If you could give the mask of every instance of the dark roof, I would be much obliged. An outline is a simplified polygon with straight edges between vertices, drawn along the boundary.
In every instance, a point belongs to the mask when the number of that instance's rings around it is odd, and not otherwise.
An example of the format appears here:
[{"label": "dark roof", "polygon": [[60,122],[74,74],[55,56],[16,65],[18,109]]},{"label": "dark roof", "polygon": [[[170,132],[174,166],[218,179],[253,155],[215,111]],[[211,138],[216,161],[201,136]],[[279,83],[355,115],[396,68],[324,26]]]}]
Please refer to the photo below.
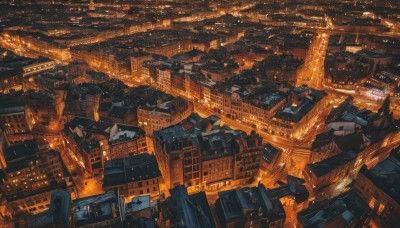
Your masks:
[{"label": "dark roof", "polygon": [[316,163],[306,165],[314,172],[317,177],[321,177],[335,169],[344,165],[352,161],[356,158],[356,154],[352,151],[347,151],[338,154],[326,159]]},{"label": "dark roof", "polygon": [[[303,97],[299,105],[295,107],[291,106],[286,107],[281,111],[276,114],[276,117],[285,120],[292,122],[299,122],[307,113],[311,111],[314,107],[321,99],[327,95],[327,93],[326,92],[312,89],[310,89],[312,92],[306,96]],[[297,89],[300,87],[296,87]]]},{"label": "dark roof", "polygon": [[20,78],[21,80],[22,78],[22,70],[12,69],[8,69],[4,70],[0,68],[0,78],[1,80],[5,80],[16,76]]},{"label": "dark roof", "polygon": [[89,153],[93,152],[93,149],[98,148],[100,148],[100,144],[98,140],[94,139],[89,141],[84,141],[80,146],[83,150],[84,151],[88,154],[91,154]]},{"label": "dark roof", "polygon": [[0,115],[3,114],[10,114],[24,112],[25,108],[25,106],[21,105],[17,105],[19,106],[16,106],[0,108]]},{"label": "dark roof", "polygon": [[215,227],[214,221],[211,212],[206,196],[204,192],[200,192],[189,196],[186,189],[183,185],[179,185],[170,190],[171,195],[170,200],[167,205],[170,212],[171,218],[171,226],[179,225],[180,227],[202,228],[207,227],[211,228]]},{"label": "dark roof", "polygon": [[109,116],[112,117],[118,118],[120,119],[124,119],[128,113],[129,112],[129,108],[127,107],[113,106],[110,112],[109,111]]},{"label": "dark roof", "polygon": [[352,150],[358,152],[359,152],[361,145],[362,145],[369,140],[362,132],[355,132],[347,135],[335,137],[334,141],[341,151],[347,151]]},{"label": "dark roof", "polygon": [[275,157],[279,155],[280,150],[269,143],[267,143],[264,147],[263,154],[263,158],[269,163],[271,163],[274,158]]},{"label": "dark roof", "polygon": [[380,162],[372,168],[368,170],[366,167],[364,167],[359,171],[369,179],[380,189],[388,195],[398,203],[400,204],[400,148],[396,148],[396,149],[392,151],[391,155],[386,159]]},{"label": "dark roof", "polygon": [[28,218],[28,225],[35,227],[45,227],[53,225],[60,225],[69,223],[69,212],[71,204],[71,193],[64,190],[59,190],[61,191],[56,191],[51,194],[50,204],[49,209],[41,213],[33,215]]},{"label": "dark roof", "polygon": [[358,227],[362,227],[362,226],[367,218],[370,210],[368,206],[361,198],[357,193],[351,190],[336,197],[329,201],[326,200],[310,206],[306,209],[301,211],[297,214],[297,218],[302,227],[308,228],[321,227],[325,227],[331,221],[335,220],[334,224],[339,221],[338,219],[342,220],[344,226]]},{"label": "dark roof", "polygon": [[255,211],[257,215],[260,207],[262,209],[264,218],[269,218],[269,221],[274,221],[284,219],[286,215],[282,205],[278,198],[275,198],[270,191],[266,189],[262,184],[257,187],[239,189],[239,188],[226,191],[219,192],[218,195],[219,197],[217,201],[217,209],[220,215],[224,216],[224,221],[228,222],[244,216],[247,210]]},{"label": "dark roof", "polygon": [[28,157],[28,156],[36,154],[38,147],[37,143],[33,140],[28,140],[30,141],[26,141],[19,143],[14,144],[7,148],[4,153],[5,153],[5,159],[7,163],[11,163],[22,158]]},{"label": "dark roof", "polygon": [[104,102],[100,103],[98,111],[101,112],[109,112],[110,110],[113,106],[112,102]]},{"label": "dark roof", "polygon": [[103,187],[107,187],[117,185],[138,181],[150,179],[160,177],[161,173],[158,167],[157,161],[154,155],[145,153],[137,155],[123,158],[107,161],[106,162],[104,168],[104,174]]},{"label": "dark roof", "polygon": [[65,124],[65,128],[75,129],[77,126],[81,126],[83,128],[89,127],[90,125],[94,124],[94,121],[91,119],[80,117],[75,117],[74,119],[69,122]]},{"label": "dark roof", "polygon": [[328,131],[323,133],[318,134],[314,140],[311,146],[311,151],[316,150],[320,148],[333,142],[333,141],[335,137],[333,129],[332,131]]}]

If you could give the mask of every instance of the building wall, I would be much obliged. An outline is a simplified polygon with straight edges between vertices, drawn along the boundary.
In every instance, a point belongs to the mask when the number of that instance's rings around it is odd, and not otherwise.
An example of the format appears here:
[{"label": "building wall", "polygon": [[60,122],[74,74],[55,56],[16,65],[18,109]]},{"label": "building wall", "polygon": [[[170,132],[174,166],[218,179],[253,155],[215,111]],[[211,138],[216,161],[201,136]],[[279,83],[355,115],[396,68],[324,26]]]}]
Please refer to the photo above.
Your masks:
[{"label": "building wall", "polygon": [[29,112],[30,114],[29,108],[25,107],[23,111],[5,114],[1,114],[0,116],[0,120],[4,128],[4,131],[6,134],[8,142],[12,144],[19,141],[23,141],[27,140],[32,139],[32,136],[30,132],[32,128],[32,122],[29,117],[30,117]]},{"label": "building wall", "polygon": [[[215,190],[227,185],[236,184],[248,184],[258,173],[262,156],[262,149],[261,145],[251,148],[241,148],[239,153],[232,156],[211,158],[209,160],[205,155],[204,160],[199,148],[195,145],[193,146],[189,143],[178,150],[167,152],[156,140],[155,145],[155,153],[158,163],[166,184],[166,188],[169,189],[179,185],[185,185],[189,192],[196,192],[203,188],[207,190]],[[244,144],[246,139],[240,138],[239,143]]]},{"label": "building wall", "polygon": [[109,147],[110,149],[110,155],[111,159],[115,159],[120,158],[127,157],[131,155],[144,153],[147,152],[147,146],[146,139],[145,135],[141,135],[134,139],[119,143],[111,143]]},{"label": "building wall", "polygon": [[310,166],[306,166],[304,173],[304,176],[306,181],[312,189],[318,190],[319,189],[326,186],[339,181],[346,177],[349,173],[349,172],[353,170],[355,163],[356,159],[353,159],[353,160],[344,165],[332,170],[326,174],[318,177],[309,167]]},{"label": "building wall", "polygon": [[107,192],[108,191],[115,191],[115,192],[119,190],[120,195],[126,197],[124,198],[129,198],[146,195],[150,195],[151,199],[158,198],[162,190],[163,192],[162,186],[164,183],[162,176],[154,178],[146,179],[144,179],[139,181],[135,181],[120,185],[116,186],[113,186],[103,187],[103,190]]},{"label": "building wall", "polygon": [[297,122],[293,122],[274,117],[272,122],[272,126],[274,133],[289,138],[293,138],[302,139],[304,136],[313,125],[310,125],[310,123],[313,123],[322,111],[327,108],[327,98],[326,96],[316,103],[314,107]]},{"label": "building wall", "polygon": [[379,219],[380,222],[385,223],[380,225],[385,225],[389,226],[391,224],[395,224],[399,221],[400,215],[400,204],[396,200],[392,198],[380,189],[369,179],[362,173],[360,172],[357,177],[354,189],[369,206],[373,212]]},{"label": "building wall", "polygon": [[202,177],[202,181],[203,187],[207,190],[214,191],[219,189],[222,187],[230,185],[233,178],[233,156],[228,156],[226,157],[217,158],[215,159],[205,160],[201,162],[202,172],[201,170]]}]

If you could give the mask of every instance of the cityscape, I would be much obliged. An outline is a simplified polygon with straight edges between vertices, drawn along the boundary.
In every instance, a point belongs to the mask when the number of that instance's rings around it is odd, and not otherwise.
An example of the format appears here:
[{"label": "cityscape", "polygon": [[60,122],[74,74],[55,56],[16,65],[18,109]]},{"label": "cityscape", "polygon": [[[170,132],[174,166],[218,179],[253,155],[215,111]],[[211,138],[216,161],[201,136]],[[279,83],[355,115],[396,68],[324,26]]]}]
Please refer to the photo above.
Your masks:
[{"label": "cityscape", "polygon": [[0,228],[72,228],[76,227],[167,228],[318,228],[394,228],[400,225],[400,0],[69,0],[0,0]]}]

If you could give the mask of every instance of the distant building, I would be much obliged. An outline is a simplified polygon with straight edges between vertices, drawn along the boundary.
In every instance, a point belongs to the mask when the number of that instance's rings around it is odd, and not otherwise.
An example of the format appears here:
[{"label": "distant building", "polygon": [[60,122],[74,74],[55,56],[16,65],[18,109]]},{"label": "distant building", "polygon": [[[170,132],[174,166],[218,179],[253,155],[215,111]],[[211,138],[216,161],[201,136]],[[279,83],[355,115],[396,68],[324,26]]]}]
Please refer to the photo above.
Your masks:
[{"label": "distant building", "polygon": [[67,96],[65,100],[65,107],[63,115],[64,115],[67,121],[71,120],[75,117],[84,117],[92,119],[96,119],[96,114],[100,103],[102,91],[98,85],[94,83],[85,83],[79,85],[75,87],[68,88]]},{"label": "distant building", "polygon": [[359,195],[352,190],[350,190],[330,200],[326,200],[321,202],[318,202],[301,211],[297,214],[298,226],[303,228],[320,227],[362,227],[367,225],[369,220],[369,214],[370,210],[365,202],[361,199]]},{"label": "distant building", "polygon": [[10,68],[0,68],[0,76],[1,74],[0,81],[0,92],[7,93],[14,91],[18,91],[22,90],[23,80],[22,76],[22,72],[19,70],[14,69]]},{"label": "distant building", "polygon": [[374,221],[376,221],[378,226],[387,227],[395,227],[399,220],[400,216],[400,191],[399,187],[400,173],[400,151],[399,148],[393,150],[390,156],[373,167],[369,169],[365,166],[363,166],[358,174],[354,188],[354,189],[369,206],[373,213],[375,214]]},{"label": "distant building", "polygon": [[282,205],[279,199],[273,196],[271,191],[267,189],[262,185],[250,188],[236,189],[224,191],[218,193],[218,199],[216,203],[216,210],[222,228],[237,227],[273,227],[277,228],[284,227],[286,215]]},{"label": "distant building", "polygon": [[132,156],[106,161],[104,169],[103,189],[106,191],[114,190],[115,191],[119,191],[120,195],[129,198],[139,196],[148,195],[152,197],[152,200],[159,197],[161,191],[160,186],[162,186],[164,182],[159,169],[157,161],[154,155],[145,153]]},{"label": "distant building", "polygon": [[206,196],[205,192],[200,192],[189,196],[185,186],[179,185],[170,190],[170,194],[171,196],[164,201],[161,206],[160,212],[161,216],[160,220],[161,222],[161,227],[167,227],[176,228],[181,227],[204,228],[214,228],[216,227]]}]

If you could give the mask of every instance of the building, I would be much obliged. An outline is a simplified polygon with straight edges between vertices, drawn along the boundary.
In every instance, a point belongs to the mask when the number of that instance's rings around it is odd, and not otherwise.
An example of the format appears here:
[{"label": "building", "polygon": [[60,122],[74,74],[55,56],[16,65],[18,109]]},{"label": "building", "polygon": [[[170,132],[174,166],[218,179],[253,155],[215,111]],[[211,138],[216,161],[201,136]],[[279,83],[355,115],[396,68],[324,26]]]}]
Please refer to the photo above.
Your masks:
[{"label": "building", "polygon": [[43,211],[47,209],[49,205],[51,193],[60,189],[64,189],[73,192],[74,188],[67,173],[66,168],[59,153],[52,150],[40,149],[35,141],[31,141],[33,140],[15,144],[9,147],[5,151],[5,159],[7,164],[7,168],[1,170],[1,184],[0,186],[2,193],[7,199],[7,206],[13,214],[25,212],[31,214],[35,214]]},{"label": "building", "polygon": [[263,148],[261,136],[254,132],[249,135],[243,132],[222,128],[214,124],[220,122],[212,117],[205,119],[201,118],[197,114],[193,114],[185,120],[175,125],[154,133],[155,147],[155,154],[168,189],[178,185],[185,185],[190,193],[201,189],[208,190],[216,190],[225,186],[243,184],[252,182],[259,171]]},{"label": "building", "polygon": [[132,76],[134,79],[138,79],[142,77],[143,71],[143,66],[144,62],[148,61],[153,59],[152,55],[147,53],[139,52],[140,53],[136,53],[130,60],[131,60],[131,72]]},{"label": "building", "polygon": [[159,197],[161,192],[164,190],[160,189],[164,182],[159,169],[157,161],[154,155],[144,153],[136,155],[107,161],[104,167],[103,189],[106,191],[114,190],[115,192],[119,191],[119,195],[129,198],[140,196],[149,195],[152,200]]},{"label": "building", "polygon": [[61,189],[60,191],[56,191],[51,194],[50,204],[48,209],[42,212],[35,215],[30,216],[27,218],[22,218],[22,227],[26,227],[43,228],[47,227],[56,228],[68,228],[73,227],[74,222],[72,201],[70,192],[65,191]]},{"label": "building", "polygon": [[0,68],[0,76],[1,74],[0,81],[0,92],[7,93],[14,91],[18,91],[22,90],[23,86],[23,83],[22,72],[19,70],[14,69],[10,68]]},{"label": "building", "polygon": [[308,162],[313,163],[318,162],[343,152],[349,151],[350,150],[358,152],[364,151],[371,143],[371,139],[364,133],[360,131],[352,133],[342,136],[336,136],[333,130],[324,133],[318,134],[312,144],[311,149],[310,157]]},{"label": "building", "polygon": [[304,176],[306,181],[312,189],[317,190],[336,182],[341,180],[347,176],[353,169],[356,165],[357,154],[352,151],[346,151],[348,152],[343,152],[318,162],[306,165],[304,172]]},{"label": "building", "polygon": [[95,176],[97,176],[101,174],[104,162],[104,157],[100,143],[101,143],[98,139],[92,138],[92,139],[82,142],[79,146],[80,150],[80,154],[82,157],[87,171]]},{"label": "building", "polygon": [[110,159],[114,159],[126,157],[147,152],[146,136],[145,132],[142,128],[128,125],[115,124],[110,131],[109,147],[110,153]]},{"label": "building", "polygon": [[177,185],[169,191],[171,196],[164,201],[161,206],[160,213],[161,217],[160,219],[161,223],[160,227],[172,227],[170,228],[186,227],[201,228],[205,227],[214,228],[216,227],[206,196],[205,192],[200,192],[189,196],[185,187],[181,185]]},{"label": "building", "polygon": [[92,175],[97,175],[101,174],[106,160],[121,158],[136,154],[139,154],[147,152],[147,148],[145,132],[141,128],[133,126],[118,124],[108,123],[100,121],[96,122],[90,119],[77,117],[65,124],[62,134],[64,138],[64,142],[68,150],[67,155],[77,159],[79,166]]},{"label": "building", "polygon": [[371,111],[364,109],[361,110],[357,107],[353,105],[353,97],[350,96],[345,100],[337,107],[333,109],[329,114],[325,122],[325,131],[329,131],[333,130],[335,135],[341,135],[341,136],[353,133],[362,129],[366,127],[368,123],[367,118]]},{"label": "building", "polygon": [[367,205],[357,193],[352,190],[350,190],[330,200],[326,200],[312,204],[307,208],[297,214],[298,226],[299,227],[309,228],[314,227],[360,227],[367,226],[369,219],[369,214],[370,210]]},{"label": "building", "polygon": [[316,90],[304,85],[304,86],[294,88],[291,92],[291,104],[285,107],[275,115],[272,119],[272,133],[283,136],[289,138],[302,139],[307,133],[313,125],[313,124],[317,119],[317,113],[319,113],[327,107],[326,99],[327,95],[324,91],[320,91]]},{"label": "building", "polygon": [[358,174],[354,187],[354,191],[357,192],[364,201],[371,209],[374,215],[373,219],[379,226],[386,227],[395,227],[400,217],[400,193],[399,189],[400,161],[400,155],[398,147],[397,149],[393,150],[390,156],[369,169],[365,166],[362,167]]},{"label": "building", "polygon": [[127,219],[133,219],[132,223],[133,223],[139,218],[144,218],[151,219],[154,217],[153,216],[150,197],[149,195],[145,195],[143,196],[133,197],[131,201],[126,203],[125,207]]},{"label": "building", "polygon": [[142,106],[138,107],[137,111],[138,121],[139,126],[143,128],[148,136],[152,136],[154,131],[157,131],[170,126],[179,122],[186,118],[193,112],[194,108],[192,103],[178,96],[170,100],[161,103],[154,106]]},{"label": "building", "polygon": [[73,227],[122,227],[124,223],[125,219],[124,198],[119,196],[118,192],[111,191],[106,193],[82,198],[77,199],[73,201],[74,219],[75,223]]},{"label": "building", "polygon": [[286,215],[279,198],[273,196],[271,191],[267,189],[261,184],[256,187],[247,188],[239,189],[241,188],[224,191],[218,193],[218,199],[216,203],[216,209],[220,224],[222,228],[235,227],[284,227]]},{"label": "building", "polygon": [[32,118],[31,113],[29,107],[22,105],[0,108],[0,120],[6,135],[7,140],[10,144],[27,140],[33,139],[31,132],[34,122]]},{"label": "building", "polygon": [[[75,159],[80,167],[91,175],[96,176],[101,174],[105,161],[109,155],[108,145],[108,141],[109,133],[103,132],[97,133],[102,130],[99,129],[94,133],[90,130],[95,124],[97,129],[100,124],[98,124],[91,119],[81,118],[74,118],[73,120],[65,124],[62,134],[64,139],[64,143],[67,149],[67,153],[65,155]],[[111,128],[113,124],[108,124],[108,127]]]},{"label": "building", "polygon": [[76,117],[84,117],[97,120],[96,114],[100,104],[101,96],[103,92],[97,84],[93,83],[85,83],[74,87],[76,86],[68,88],[67,96],[65,100],[65,106],[63,116],[69,121]]},{"label": "building", "polygon": [[269,143],[265,144],[262,156],[261,167],[262,170],[265,171],[273,172],[276,171],[277,166],[279,163],[281,159],[282,155],[282,151]]}]

